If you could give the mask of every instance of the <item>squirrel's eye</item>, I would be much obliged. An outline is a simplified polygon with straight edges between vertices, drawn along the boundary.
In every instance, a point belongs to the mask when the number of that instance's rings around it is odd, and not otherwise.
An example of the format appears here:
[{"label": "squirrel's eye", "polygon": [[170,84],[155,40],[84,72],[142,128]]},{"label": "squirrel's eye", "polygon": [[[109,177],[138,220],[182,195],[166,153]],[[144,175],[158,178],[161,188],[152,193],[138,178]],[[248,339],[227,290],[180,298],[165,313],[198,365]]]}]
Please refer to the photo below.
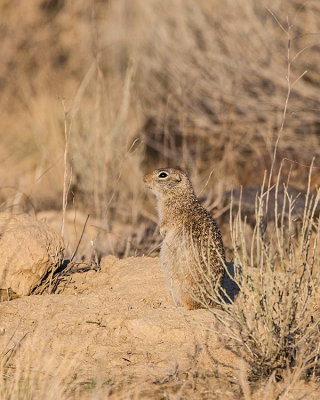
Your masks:
[{"label": "squirrel's eye", "polygon": [[160,178],[165,178],[169,175],[167,173],[163,172],[162,172],[157,176]]}]

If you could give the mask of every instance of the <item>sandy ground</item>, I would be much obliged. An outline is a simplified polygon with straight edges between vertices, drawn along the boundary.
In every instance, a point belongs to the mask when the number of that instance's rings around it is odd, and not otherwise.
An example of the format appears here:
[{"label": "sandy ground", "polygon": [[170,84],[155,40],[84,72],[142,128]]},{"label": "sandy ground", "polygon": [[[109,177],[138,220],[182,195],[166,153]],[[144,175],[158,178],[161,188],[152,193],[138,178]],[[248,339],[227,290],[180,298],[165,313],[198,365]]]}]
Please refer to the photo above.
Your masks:
[{"label": "sandy ground", "polygon": [[[52,358],[65,362],[66,356],[70,362],[69,368],[85,389],[81,397],[93,394],[97,382],[102,382],[104,391],[118,398],[121,390],[135,390],[141,394],[146,383],[155,386],[168,382],[173,377],[178,384],[178,376],[193,371],[209,371],[213,374],[238,374],[234,368],[237,364],[236,356],[223,348],[219,341],[219,326],[213,315],[207,310],[188,311],[174,306],[165,283],[158,259],[145,257],[119,260],[111,255],[102,260],[100,272],[91,271],[74,274],[61,283],[56,295],[31,296],[0,303],[2,343],[11,348],[18,343],[23,347],[27,337],[31,339],[34,350],[42,354],[40,359]],[[158,398],[154,391],[153,398]]]},{"label": "sandy ground", "polygon": [[[303,398],[318,399],[319,385],[292,377],[279,382],[260,382],[249,386],[244,366],[236,356],[230,340],[226,339],[226,329],[209,310],[186,310],[173,304],[158,258],[144,257],[134,257],[119,259],[113,256],[102,257],[99,270],[91,270],[66,276],[60,282],[54,295],[33,295],[0,302],[0,399],[78,400],[101,399],[217,399],[274,400],[293,400]],[[72,221],[68,225],[68,241],[76,243],[83,228]],[[32,261],[34,253],[28,244],[21,258],[27,263]],[[97,227],[93,224],[86,234],[82,251],[90,241],[90,235],[94,236]],[[226,275],[223,284],[230,296],[235,291]],[[17,242],[14,235],[12,243]],[[227,263],[228,269],[233,264]],[[27,242],[27,235],[23,243]]]}]

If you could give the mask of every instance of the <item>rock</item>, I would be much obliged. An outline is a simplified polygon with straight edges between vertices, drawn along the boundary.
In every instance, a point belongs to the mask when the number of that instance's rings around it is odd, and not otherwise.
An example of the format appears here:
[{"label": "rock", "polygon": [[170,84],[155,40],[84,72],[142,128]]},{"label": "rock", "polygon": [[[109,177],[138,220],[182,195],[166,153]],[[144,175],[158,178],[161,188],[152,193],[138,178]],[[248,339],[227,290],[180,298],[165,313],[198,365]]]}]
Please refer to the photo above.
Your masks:
[{"label": "rock", "polygon": [[45,223],[37,221],[35,218],[27,215],[18,215],[0,214],[0,289],[5,290],[9,293],[14,292],[12,297],[29,295],[36,286],[41,282],[42,278],[52,270],[54,266],[60,264],[63,257],[64,247],[63,241],[59,234]]}]

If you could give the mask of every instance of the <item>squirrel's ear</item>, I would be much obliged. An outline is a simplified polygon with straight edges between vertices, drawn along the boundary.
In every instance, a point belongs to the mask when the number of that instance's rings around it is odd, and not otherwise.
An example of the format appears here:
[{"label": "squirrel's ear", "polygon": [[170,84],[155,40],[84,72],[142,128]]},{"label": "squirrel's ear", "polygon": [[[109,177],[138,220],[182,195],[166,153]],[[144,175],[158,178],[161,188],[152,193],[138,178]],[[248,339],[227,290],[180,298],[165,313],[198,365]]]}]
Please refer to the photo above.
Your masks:
[{"label": "squirrel's ear", "polygon": [[180,182],[181,180],[181,176],[177,174],[175,174],[175,181]]}]

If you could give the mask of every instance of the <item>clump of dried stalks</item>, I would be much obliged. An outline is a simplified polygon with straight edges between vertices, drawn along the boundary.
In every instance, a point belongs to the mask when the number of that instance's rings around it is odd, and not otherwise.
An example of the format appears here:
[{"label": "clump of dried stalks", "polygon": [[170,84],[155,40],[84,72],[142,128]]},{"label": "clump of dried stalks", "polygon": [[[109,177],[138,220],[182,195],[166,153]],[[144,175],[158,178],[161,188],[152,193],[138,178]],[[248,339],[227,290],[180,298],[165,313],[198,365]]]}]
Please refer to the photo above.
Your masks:
[{"label": "clump of dried stalks", "polygon": [[[248,239],[245,235],[245,221],[241,214],[241,205],[234,218],[231,210],[231,231],[234,255],[232,273],[226,264],[226,276],[237,287],[239,292],[233,303],[229,288],[223,287],[220,293],[211,285],[206,285],[205,271],[200,264],[197,273],[200,277],[198,283],[213,302],[217,303],[222,311],[215,309],[210,309],[226,329],[223,334],[226,339],[225,345],[232,349],[245,361],[248,369],[248,379],[253,380],[261,380],[272,375],[281,380],[287,374],[294,371],[297,376],[304,378],[319,375],[320,367],[320,313],[319,304],[320,282],[319,274],[320,268],[319,240],[320,224],[316,211],[320,198],[320,190],[315,193],[310,191],[311,165],[302,221],[293,220],[292,216],[296,199],[289,195],[287,190],[289,180],[285,183],[281,209],[277,208],[280,183],[280,170],[275,188],[275,209],[268,212],[267,201],[268,193],[263,184],[256,198],[255,210],[256,224],[251,241],[251,250],[248,254]],[[195,299],[208,309],[208,303],[201,298]]]},{"label": "clump of dried stalks", "polygon": [[[295,199],[289,197],[285,186],[285,197],[282,211],[275,206],[273,224],[267,228],[264,212],[266,193],[262,190],[256,202],[256,225],[250,255],[247,254],[243,234],[243,223],[240,209],[232,225],[232,232],[234,247],[234,263],[241,266],[241,273],[237,273],[235,279],[240,288],[238,299],[232,308],[224,307],[227,312],[227,317],[223,319],[231,335],[240,344],[239,353],[249,366],[251,378],[256,379],[268,376],[272,373],[281,378],[285,370],[299,367],[302,376],[318,373],[320,365],[319,328],[320,315],[317,305],[320,286],[319,274],[319,220],[315,214],[316,207],[320,199],[319,190],[315,196],[310,194],[310,173],[308,190],[305,201],[305,207],[301,226],[297,227],[291,216]],[[278,180],[275,194],[277,203]],[[284,214],[288,206],[289,216]]]}]

